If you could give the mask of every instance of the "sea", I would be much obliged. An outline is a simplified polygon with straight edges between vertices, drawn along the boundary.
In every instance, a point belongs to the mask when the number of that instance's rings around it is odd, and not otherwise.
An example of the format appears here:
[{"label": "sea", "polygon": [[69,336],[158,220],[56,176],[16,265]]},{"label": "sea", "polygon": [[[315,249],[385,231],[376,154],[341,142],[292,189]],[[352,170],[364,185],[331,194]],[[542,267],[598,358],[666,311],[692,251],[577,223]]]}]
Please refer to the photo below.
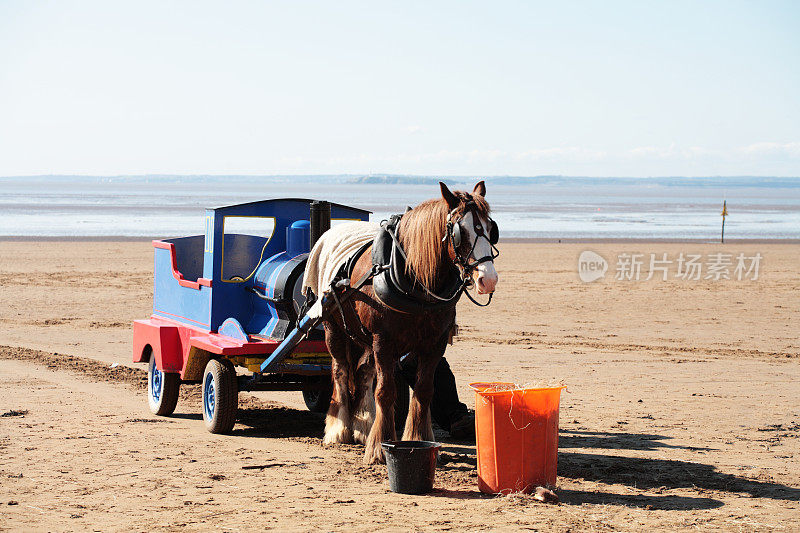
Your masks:
[{"label": "sea", "polygon": [[[436,177],[368,176],[153,176],[66,176],[0,177],[0,237],[121,237],[162,238],[203,233],[203,209],[271,198],[308,198],[331,201],[370,210],[376,222],[440,194]],[[723,200],[728,204],[724,235],[729,239],[800,239],[800,178],[574,178],[554,176],[486,178],[487,198],[503,239],[649,239],[718,241],[721,233]],[[446,178],[452,188],[471,190],[477,178]]]}]

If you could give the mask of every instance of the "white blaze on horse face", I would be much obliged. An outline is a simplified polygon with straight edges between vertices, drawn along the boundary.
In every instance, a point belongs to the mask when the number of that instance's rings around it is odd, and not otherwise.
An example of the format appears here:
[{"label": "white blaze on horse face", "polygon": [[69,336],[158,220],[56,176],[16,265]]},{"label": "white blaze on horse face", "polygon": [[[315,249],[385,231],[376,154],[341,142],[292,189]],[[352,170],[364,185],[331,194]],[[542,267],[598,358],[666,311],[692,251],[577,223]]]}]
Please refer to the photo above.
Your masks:
[{"label": "white blaze on horse face", "polygon": [[[491,245],[488,239],[489,235],[489,231],[488,220],[479,217],[480,224],[483,228],[484,235],[479,237],[476,242],[476,236],[474,219],[472,210],[463,217],[461,222],[462,238],[468,242],[470,247],[475,243],[470,259],[474,261],[487,256],[491,257],[492,251]],[[486,294],[494,292],[498,280],[498,276],[493,261],[487,261],[480,264],[472,273],[472,278],[477,290],[478,294]]]}]

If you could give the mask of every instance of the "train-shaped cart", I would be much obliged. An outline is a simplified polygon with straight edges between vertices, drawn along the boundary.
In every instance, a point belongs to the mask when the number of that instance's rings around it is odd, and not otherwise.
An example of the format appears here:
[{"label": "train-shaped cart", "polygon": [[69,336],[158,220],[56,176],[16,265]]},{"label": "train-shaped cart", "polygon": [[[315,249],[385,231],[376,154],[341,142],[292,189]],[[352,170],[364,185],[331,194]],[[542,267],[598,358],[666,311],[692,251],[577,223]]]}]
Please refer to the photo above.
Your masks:
[{"label": "train-shaped cart", "polygon": [[[215,434],[229,432],[235,424],[239,390],[300,390],[309,409],[319,412],[327,410],[331,396],[330,358],[320,329],[309,331],[289,355],[269,357],[296,327],[305,300],[300,290],[307,257],[313,242],[336,220],[369,220],[369,211],[328,202],[303,199],[274,199],[209,209],[205,213],[205,234],[155,241],[153,312],[150,319],[134,321],[133,361],[148,363],[147,391],[150,410],[156,415],[171,415],[175,408],[181,382],[200,382],[202,390],[202,412],[207,429]],[[236,366],[246,369],[251,373],[237,375]],[[269,358],[268,371],[262,372],[262,364]]]}]

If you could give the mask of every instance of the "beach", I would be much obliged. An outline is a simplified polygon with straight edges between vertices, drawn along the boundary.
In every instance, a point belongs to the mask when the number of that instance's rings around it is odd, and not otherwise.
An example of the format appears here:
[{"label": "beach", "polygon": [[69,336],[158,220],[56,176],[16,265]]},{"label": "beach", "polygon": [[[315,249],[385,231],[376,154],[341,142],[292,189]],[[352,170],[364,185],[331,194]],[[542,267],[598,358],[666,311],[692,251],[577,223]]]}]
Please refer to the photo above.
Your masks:
[{"label": "beach", "polygon": [[[161,418],[150,415],[143,386],[144,366],[131,363],[131,321],[148,317],[152,308],[152,244],[144,240],[83,241],[8,240],[0,242],[0,388],[0,529],[79,530],[103,525],[104,530],[158,529],[407,530],[495,529],[610,530],[701,527],[705,529],[791,530],[800,527],[800,412],[795,401],[800,394],[798,293],[799,246],[766,242],[726,244],[618,242],[608,243],[501,243],[497,267],[501,280],[490,308],[477,308],[465,299],[459,304],[459,334],[446,356],[455,372],[462,400],[473,408],[475,400],[468,384],[475,381],[562,382],[568,387],[561,400],[557,507],[524,496],[496,497],[477,492],[474,445],[443,438],[443,460],[432,495],[410,496],[389,493],[384,466],[361,466],[361,446],[322,446],[323,417],[305,411],[300,392],[240,394],[240,415],[232,436],[210,435],[202,426],[198,386],[183,386],[175,417]],[[677,257],[697,254],[706,259],[720,253],[761,258],[756,280],[751,272],[738,281],[732,264],[728,279],[677,279]],[[609,261],[605,277],[587,284],[578,277],[578,257],[588,249]],[[640,254],[644,264],[638,281],[623,267],[626,255]],[[674,262],[647,280],[650,253]]]}]

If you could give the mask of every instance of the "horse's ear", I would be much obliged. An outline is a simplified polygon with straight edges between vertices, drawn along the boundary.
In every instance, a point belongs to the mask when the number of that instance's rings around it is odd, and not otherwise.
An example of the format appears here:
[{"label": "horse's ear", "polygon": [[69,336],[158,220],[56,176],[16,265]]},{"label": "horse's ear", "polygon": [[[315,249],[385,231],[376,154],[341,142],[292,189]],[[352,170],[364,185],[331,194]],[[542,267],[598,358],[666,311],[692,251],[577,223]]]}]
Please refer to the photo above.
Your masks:
[{"label": "horse's ear", "polygon": [[483,197],[485,197],[486,193],[486,189],[485,182],[483,181],[479,181],[474,188],[473,193]]},{"label": "horse's ear", "polygon": [[455,209],[460,203],[457,197],[452,193],[444,182],[439,182],[442,196],[446,202],[450,210]]}]

